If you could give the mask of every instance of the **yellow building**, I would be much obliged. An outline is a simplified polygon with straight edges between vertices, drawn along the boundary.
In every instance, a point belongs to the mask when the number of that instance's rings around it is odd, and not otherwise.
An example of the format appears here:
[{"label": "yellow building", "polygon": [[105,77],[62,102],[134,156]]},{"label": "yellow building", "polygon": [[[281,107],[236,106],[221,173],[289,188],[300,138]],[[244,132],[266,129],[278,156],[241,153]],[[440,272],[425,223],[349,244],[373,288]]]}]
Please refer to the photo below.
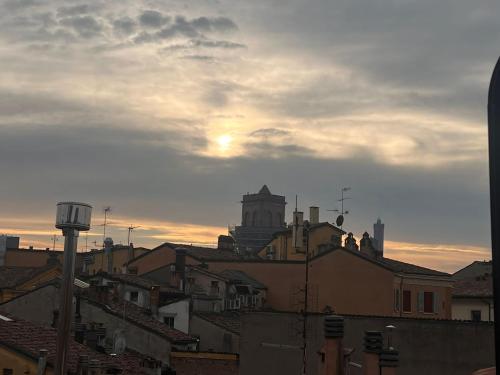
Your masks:
[{"label": "yellow building", "polygon": [[[294,240],[293,228],[289,228],[275,233],[272,240],[263,248],[257,254],[262,258],[273,260],[304,260],[306,252],[307,240],[304,236],[299,236],[297,241]],[[313,257],[322,251],[332,247],[340,247],[342,242],[342,236],[345,232],[331,224],[327,222],[312,224],[309,229],[309,237],[308,242],[309,252],[309,256]]]},{"label": "yellow building", "polygon": [[61,275],[62,271],[61,265],[57,263],[58,264],[51,264],[41,267],[0,267],[0,303],[8,301],[17,296],[33,289],[40,285]]},{"label": "yellow building", "polygon": [[93,275],[99,272],[116,273],[121,273],[125,263],[151,250],[141,247],[137,247],[137,248],[119,245],[116,245],[111,248],[111,252],[109,253],[103,249],[101,250],[94,250],[85,254],[85,258],[84,261],[86,264],[85,268],[89,275]]}]

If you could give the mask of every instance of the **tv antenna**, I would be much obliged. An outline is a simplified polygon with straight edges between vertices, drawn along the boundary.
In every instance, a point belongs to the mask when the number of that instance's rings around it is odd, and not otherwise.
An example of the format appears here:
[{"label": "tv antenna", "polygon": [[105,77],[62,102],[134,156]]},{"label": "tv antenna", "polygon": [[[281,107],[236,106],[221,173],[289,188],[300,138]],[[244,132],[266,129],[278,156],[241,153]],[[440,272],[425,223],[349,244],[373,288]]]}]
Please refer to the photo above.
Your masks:
[{"label": "tv antenna", "polygon": [[336,219],[336,223],[342,230],[342,228],[344,221],[344,216],[350,213],[349,212],[348,210],[344,210],[344,201],[346,200],[353,199],[350,197],[346,197],[345,198],[344,193],[350,191],[352,187],[342,187],[341,190],[341,198],[336,201],[340,203],[341,207],[340,211],[339,209],[335,209],[327,210],[328,211],[335,212],[339,213],[339,214]]},{"label": "tv antenna", "polygon": [[134,226],[131,224],[128,228],[127,247],[128,246],[130,246],[130,241],[131,233],[134,229],[139,228],[141,227],[139,226]]},{"label": "tv antenna", "polygon": [[55,251],[56,241],[58,241],[58,238],[56,234],[53,234],[51,238],[53,242],[53,245],[52,250]]},{"label": "tv antenna", "polygon": [[104,216],[104,223],[102,224],[103,228],[103,248],[104,246],[104,242],[106,238],[106,233],[107,219],[108,213],[112,212],[111,211],[111,207],[109,206],[107,206],[103,208]]}]

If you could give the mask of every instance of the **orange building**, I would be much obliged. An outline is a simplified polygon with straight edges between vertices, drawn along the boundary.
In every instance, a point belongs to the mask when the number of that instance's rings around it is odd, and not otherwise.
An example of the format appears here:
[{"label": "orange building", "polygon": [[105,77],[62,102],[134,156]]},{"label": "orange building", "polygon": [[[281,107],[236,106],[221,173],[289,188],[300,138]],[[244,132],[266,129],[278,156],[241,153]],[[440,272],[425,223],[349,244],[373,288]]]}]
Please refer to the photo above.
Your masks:
[{"label": "orange building", "polygon": [[[304,240],[301,235],[301,240],[299,244],[294,244],[293,232],[292,227],[275,233],[272,240],[263,248],[257,254],[262,258],[273,260],[304,260],[306,252],[306,245]],[[326,246],[330,244],[334,244],[340,247],[342,240],[342,235],[346,233],[328,222],[324,222],[311,225],[309,231],[309,255],[312,257],[318,254]]]},{"label": "orange building", "polygon": [[[93,250],[89,252],[83,253],[84,255],[86,265],[85,270],[89,275],[93,275],[99,272],[105,272],[111,269],[112,273],[122,273],[124,264],[132,259],[150,251],[151,250],[141,247],[133,247],[118,245],[112,247],[110,254],[103,249],[97,250]],[[111,263],[111,267],[107,266]]]},{"label": "orange building", "polygon": [[[451,292],[452,282],[449,274],[382,257],[371,256],[356,250],[349,250],[342,247],[336,247],[323,250],[309,259],[309,311],[320,312],[330,310],[340,314],[349,314],[391,316],[403,316],[423,318],[451,318]],[[267,287],[266,306],[275,310],[286,311],[300,311],[303,307],[305,276],[305,262],[301,260],[284,260],[248,259],[228,250],[184,246],[186,250],[186,264],[197,265],[203,264],[212,272],[220,272],[229,269],[242,271]],[[166,243],[128,263],[129,269],[134,269],[139,274],[147,273],[161,266],[175,262],[175,248],[183,245]]]}]

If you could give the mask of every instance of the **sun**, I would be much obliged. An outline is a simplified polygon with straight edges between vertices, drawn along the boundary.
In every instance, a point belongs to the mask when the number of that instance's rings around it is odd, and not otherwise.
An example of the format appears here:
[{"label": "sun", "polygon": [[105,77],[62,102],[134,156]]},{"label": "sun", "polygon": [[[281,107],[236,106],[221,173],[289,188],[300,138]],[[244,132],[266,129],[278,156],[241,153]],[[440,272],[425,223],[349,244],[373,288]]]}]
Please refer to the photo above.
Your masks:
[{"label": "sun", "polygon": [[217,138],[217,143],[221,151],[225,151],[229,149],[232,141],[232,137],[231,136],[226,134],[227,135],[222,135]]}]

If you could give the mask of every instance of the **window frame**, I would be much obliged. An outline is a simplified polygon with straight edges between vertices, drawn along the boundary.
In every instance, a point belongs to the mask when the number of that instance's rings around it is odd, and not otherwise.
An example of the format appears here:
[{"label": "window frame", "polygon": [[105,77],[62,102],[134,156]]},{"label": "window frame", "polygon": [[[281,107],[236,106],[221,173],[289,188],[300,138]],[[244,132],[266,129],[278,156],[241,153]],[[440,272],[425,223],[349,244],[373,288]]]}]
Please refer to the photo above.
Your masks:
[{"label": "window frame", "polygon": [[[412,311],[413,304],[412,301],[412,291],[410,290],[403,290],[402,297],[402,312],[405,313],[411,313]],[[408,297],[408,299],[409,309],[406,309],[405,296],[406,294]]]}]

